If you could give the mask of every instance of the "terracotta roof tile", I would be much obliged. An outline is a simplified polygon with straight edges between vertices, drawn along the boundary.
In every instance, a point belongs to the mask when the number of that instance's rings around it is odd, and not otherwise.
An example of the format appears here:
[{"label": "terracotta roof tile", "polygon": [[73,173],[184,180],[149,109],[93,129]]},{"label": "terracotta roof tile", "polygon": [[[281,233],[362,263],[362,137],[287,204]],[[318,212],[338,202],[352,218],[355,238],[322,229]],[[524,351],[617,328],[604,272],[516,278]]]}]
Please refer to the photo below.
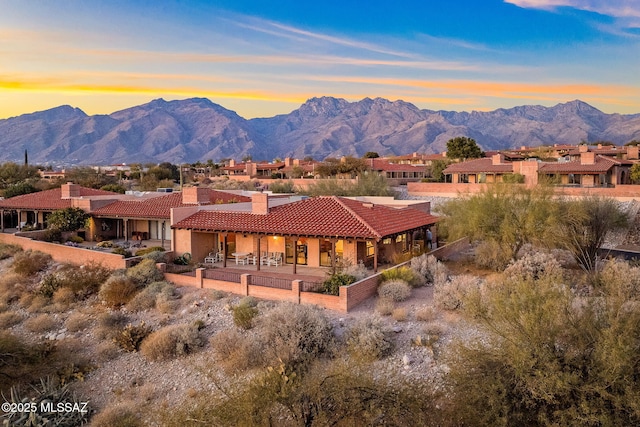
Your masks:
[{"label": "terracotta roof tile", "polygon": [[464,162],[451,164],[443,171],[445,174],[460,173],[513,173],[513,164],[509,163],[494,165],[492,158],[481,158],[479,159],[469,160]]},{"label": "terracotta roof tile", "polygon": [[[624,163],[622,162],[613,160],[605,157],[595,156],[595,163],[591,164],[584,164],[579,161],[580,160],[568,162],[546,163],[542,164],[539,169],[540,173],[552,174],[561,173],[559,174],[576,173],[605,173],[615,166]],[[624,162],[625,165],[628,162]]]},{"label": "terracotta roof tile", "polygon": [[[71,199],[62,199],[62,191],[60,187],[55,189],[47,190],[39,192],[17,196],[0,201],[0,208],[9,209],[23,209],[46,210],[54,210],[67,208],[72,206]],[[112,195],[113,196],[118,196],[118,193],[84,187],[80,187],[80,196],[83,197]]]},{"label": "terracotta roof tile", "polygon": [[408,207],[400,209],[384,206],[365,203],[333,196],[321,196],[274,207],[265,215],[248,213],[203,210],[171,226],[175,228],[203,230],[222,232],[226,231],[307,236],[330,237],[372,238],[379,239],[386,236],[424,226],[433,224],[438,221],[436,217],[416,209]]},{"label": "terracotta roof tile", "polygon": [[[152,198],[136,200],[120,200],[93,211],[92,215],[98,217],[127,217],[150,218],[170,218],[170,214],[171,208],[194,206],[191,204],[182,204],[182,193],[176,192]],[[251,200],[249,197],[213,190],[209,190],[209,200],[210,204],[241,202],[247,202]]]}]

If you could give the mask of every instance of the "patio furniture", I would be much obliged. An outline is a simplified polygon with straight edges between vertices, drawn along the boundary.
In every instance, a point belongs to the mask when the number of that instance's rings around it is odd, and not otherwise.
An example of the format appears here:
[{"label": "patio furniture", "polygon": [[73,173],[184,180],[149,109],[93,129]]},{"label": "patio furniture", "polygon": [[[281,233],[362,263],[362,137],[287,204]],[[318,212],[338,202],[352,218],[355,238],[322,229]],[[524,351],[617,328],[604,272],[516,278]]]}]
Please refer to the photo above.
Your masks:
[{"label": "patio furniture", "polygon": [[236,265],[240,264],[241,262],[244,266],[247,257],[251,254],[247,252],[235,252],[231,255],[235,257]]},{"label": "patio furniture", "polygon": [[251,264],[256,265],[257,261],[257,256],[253,254],[249,254],[246,258],[247,264]]},{"label": "patio furniture", "polygon": [[277,267],[281,265],[282,265],[282,257],[281,253],[277,253],[276,255],[268,260],[268,265],[271,266],[272,264]]},{"label": "patio furniture", "polygon": [[204,263],[214,263],[218,261],[218,254],[216,253],[210,252],[204,259]]}]

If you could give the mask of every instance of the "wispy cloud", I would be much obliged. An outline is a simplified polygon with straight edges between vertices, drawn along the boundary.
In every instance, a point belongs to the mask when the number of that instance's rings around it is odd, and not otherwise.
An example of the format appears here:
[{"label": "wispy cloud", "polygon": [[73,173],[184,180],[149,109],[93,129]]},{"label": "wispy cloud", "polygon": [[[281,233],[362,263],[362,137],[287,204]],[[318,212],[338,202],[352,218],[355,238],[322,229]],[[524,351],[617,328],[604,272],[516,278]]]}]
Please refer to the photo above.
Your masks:
[{"label": "wispy cloud", "polygon": [[503,0],[507,3],[510,3],[525,8],[550,9],[563,6],[593,12],[618,18],[636,18],[640,17],[640,3],[636,0]]}]

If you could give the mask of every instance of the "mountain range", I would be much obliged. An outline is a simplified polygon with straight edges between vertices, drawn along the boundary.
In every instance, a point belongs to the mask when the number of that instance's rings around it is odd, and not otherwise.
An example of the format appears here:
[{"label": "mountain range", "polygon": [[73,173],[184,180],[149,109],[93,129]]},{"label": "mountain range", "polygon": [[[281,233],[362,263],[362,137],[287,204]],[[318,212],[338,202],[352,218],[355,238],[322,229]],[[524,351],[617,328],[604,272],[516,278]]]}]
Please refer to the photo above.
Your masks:
[{"label": "mountain range", "polygon": [[289,156],[300,158],[311,156],[316,159],[346,155],[361,156],[369,150],[383,155],[397,155],[415,152],[438,153],[446,150],[446,141],[457,136],[472,137],[485,150],[492,150],[555,144],[577,144],[581,142],[610,141],[619,145],[640,138],[640,115],[606,114],[584,102],[577,100],[550,107],[536,106],[522,106],[485,112],[455,112],[420,109],[408,102],[366,98],[356,102],[330,97],[311,98],[292,113],[266,118],[245,119],[234,112],[203,98],[169,101],[159,99],[107,115],[87,115],[82,110],[66,105],[43,111],[0,120],[0,162],[22,162],[27,149],[30,164],[77,165],[103,165],[121,163],[193,162],[250,156],[255,160]]}]

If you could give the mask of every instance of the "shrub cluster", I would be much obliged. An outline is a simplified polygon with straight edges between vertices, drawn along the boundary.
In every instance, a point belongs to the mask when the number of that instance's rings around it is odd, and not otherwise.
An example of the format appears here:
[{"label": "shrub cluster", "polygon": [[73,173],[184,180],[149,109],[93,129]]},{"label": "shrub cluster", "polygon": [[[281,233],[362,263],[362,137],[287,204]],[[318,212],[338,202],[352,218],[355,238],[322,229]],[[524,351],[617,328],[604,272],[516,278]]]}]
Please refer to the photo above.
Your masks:
[{"label": "shrub cluster", "polygon": [[164,280],[164,274],[156,268],[156,263],[153,259],[145,258],[138,264],[126,270],[126,276],[131,278],[135,283],[136,285],[141,286],[148,285],[155,282],[159,282]]},{"label": "shrub cluster", "polygon": [[138,291],[136,284],[131,278],[120,274],[114,274],[101,285],[98,296],[108,307],[116,308],[126,304],[131,300]]},{"label": "shrub cluster", "polygon": [[478,288],[481,280],[474,276],[468,275],[459,275],[457,276],[453,276],[449,281],[442,284],[439,284],[434,287],[434,300],[437,305],[446,310],[455,310],[462,307],[466,295],[473,290]]},{"label": "shrub cluster", "polygon": [[181,324],[177,325],[173,325],[162,328],[152,333],[143,340],[140,346],[140,352],[147,358],[151,360],[165,360],[191,353],[203,345],[203,341],[200,335],[198,325],[194,324]]},{"label": "shrub cluster", "polygon": [[409,267],[404,266],[402,267],[389,269],[382,272],[381,276],[382,282],[384,282],[396,280],[400,280],[405,282],[412,287],[416,287],[420,286],[424,284],[424,277],[416,273],[416,271]]},{"label": "shrub cluster", "polygon": [[241,300],[239,304],[231,307],[233,318],[234,324],[239,327],[246,330],[251,329],[253,326],[254,318],[258,315],[257,302],[256,300],[250,297],[246,297]]},{"label": "shrub cluster", "polygon": [[113,339],[118,346],[126,351],[131,352],[138,351],[144,339],[152,332],[152,328],[148,326],[143,322],[137,325],[128,324],[115,335]]},{"label": "shrub cluster", "polygon": [[392,332],[387,328],[379,317],[375,316],[367,316],[358,320],[348,331],[346,342],[348,351],[352,356],[366,360],[377,360],[389,355],[393,348]]},{"label": "shrub cluster", "polygon": [[424,278],[425,283],[429,286],[432,286],[437,283],[443,283],[447,280],[448,274],[448,270],[446,266],[432,255],[424,254],[413,258],[411,261],[411,268],[419,275]]},{"label": "shrub cluster", "polygon": [[339,288],[342,286],[347,286],[351,284],[356,282],[356,277],[348,274],[342,273],[336,273],[327,278],[323,283],[323,289],[325,293],[332,295],[339,295]]},{"label": "shrub cluster", "polygon": [[379,298],[391,300],[397,302],[403,301],[410,297],[411,293],[411,288],[408,283],[402,280],[398,279],[386,281],[379,286],[378,291]]},{"label": "shrub cluster", "polygon": [[162,308],[162,311],[170,311],[174,306],[178,297],[174,284],[164,281],[157,281],[146,286],[131,299],[127,304],[127,308],[132,311],[141,311],[154,308]]},{"label": "shrub cluster", "polygon": [[511,262],[504,271],[505,279],[509,281],[546,279],[554,281],[561,281],[563,273],[562,268],[560,264],[553,255],[545,252],[528,252],[517,260]]},{"label": "shrub cluster", "polygon": [[109,269],[99,264],[92,262],[79,267],[67,264],[62,266],[55,271],[44,276],[39,285],[38,292],[47,297],[52,297],[55,292],[61,288],[66,288],[72,291],[76,295],[80,297],[85,297],[98,291],[103,283],[108,279],[111,272]]},{"label": "shrub cluster", "polygon": [[216,366],[220,366],[228,373],[240,371],[257,366],[262,360],[261,352],[258,341],[243,336],[236,328],[231,328],[222,330],[214,335],[209,342],[214,353],[217,357]]},{"label": "shrub cluster", "polygon": [[23,250],[20,246],[11,244],[0,243],[0,260],[5,259],[6,259],[13,256],[17,253]]},{"label": "shrub cluster", "polygon": [[51,261],[51,256],[38,251],[27,250],[23,252],[19,252],[15,254],[12,266],[14,272],[24,277],[28,277],[46,269]]}]

